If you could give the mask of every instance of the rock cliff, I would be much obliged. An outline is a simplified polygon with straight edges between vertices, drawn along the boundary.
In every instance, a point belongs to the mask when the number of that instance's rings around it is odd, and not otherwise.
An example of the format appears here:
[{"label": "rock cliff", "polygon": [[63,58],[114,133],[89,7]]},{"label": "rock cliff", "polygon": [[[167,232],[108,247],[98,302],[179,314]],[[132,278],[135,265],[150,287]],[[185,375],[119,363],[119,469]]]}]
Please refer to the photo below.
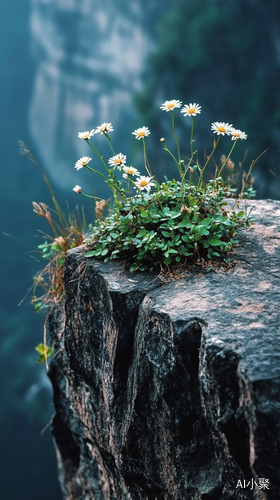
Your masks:
[{"label": "rock cliff", "polygon": [[[30,24],[32,51],[35,65],[34,84],[30,105],[29,116],[30,133],[49,177],[60,187],[67,189],[78,181],[73,161],[86,153],[87,147],[77,137],[78,132],[95,128],[103,122],[112,122],[114,129],[113,144],[126,154],[131,150],[132,132],[139,125],[133,103],[133,96],[143,88],[147,60],[154,47],[156,36],[156,27],[161,16],[167,13],[173,4],[173,0],[117,0],[44,0],[31,0],[31,9]],[[100,154],[109,155],[109,149],[104,138],[96,136],[95,143]],[[97,178],[95,182],[95,190],[104,191],[103,183]]]},{"label": "rock cliff", "polygon": [[56,447],[60,479],[65,500],[213,500],[240,499],[276,500],[280,498],[280,310],[279,306],[280,278],[280,206],[272,202],[256,201],[254,212],[256,224],[239,232],[239,245],[231,253],[236,265],[228,270],[186,272],[184,276],[167,282],[152,274],[130,273],[117,263],[107,263],[85,258],[83,246],[68,252],[65,270],[66,296],[65,308],[55,309],[49,323],[57,353],[50,366],[49,375],[53,385],[56,413],[51,424]]}]

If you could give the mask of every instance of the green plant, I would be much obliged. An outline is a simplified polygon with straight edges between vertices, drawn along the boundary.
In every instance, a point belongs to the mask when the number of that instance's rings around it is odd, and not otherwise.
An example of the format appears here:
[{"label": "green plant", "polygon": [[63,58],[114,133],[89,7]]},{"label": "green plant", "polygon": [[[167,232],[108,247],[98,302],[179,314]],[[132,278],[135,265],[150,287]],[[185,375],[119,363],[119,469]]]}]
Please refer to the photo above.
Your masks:
[{"label": "green plant", "polygon": [[[55,210],[51,210],[46,204],[33,202],[33,211],[39,216],[45,218],[48,222],[53,232],[52,236],[43,232],[45,240],[44,243],[38,245],[38,249],[42,256],[42,258],[48,262],[43,269],[37,273],[34,278],[33,297],[32,301],[36,311],[46,308],[53,300],[60,301],[64,293],[64,282],[63,275],[66,252],[70,249],[80,245],[84,241],[85,227],[85,220],[79,216],[79,212],[73,213],[69,213],[68,217],[65,216],[56,201]],[[38,287],[45,292],[38,297],[36,295]]]},{"label": "green plant", "polygon": [[[39,166],[34,158],[23,142],[19,141],[21,153],[27,156],[36,166],[40,172],[45,183],[51,195],[54,208],[52,209],[44,203],[33,202],[33,211],[40,217],[44,218],[48,223],[52,231],[52,234],[41,233],[45,241],[37,246],[38,249],[46,264],[33,278],[33,289],[32,304],[36,312],[43,310],[48,312],[50,307],[54,302],[59,303],[64,296],[64,277],[63,277],[65,257],[68,250],[81,245],[84,239],[86,225],[84,211],[81,216],[77,207],[75,212],[68,211],[68,215],[65,215],[58,202],[48,179],[46,175]],[[38,363],[45,361],[47,366],[47,361],[48,357],[54,354],[54,347],[47,345],[47,331],[48,313],[44,325],[44,343],[39,344],[36,349],[39,354]],[[36,296],[39,289],[41,291],[40,295]]]},{"label": "green plant", "polygon": [[39,356],[37,360],[37,364],[40,364],[47,360],[50,356],[54,355],[55,351],[55,350],[52,346],[48,346],[42,343],[41,343],[35,348],[39,355]]},{"label": "green plant", "polygon": [[[37,215],[46,219],[54,233],[50,235],[43,233],[45,239],[44,243],[38,245],[38,249],[43,257],[47,262],[43,269],[39,271],[33,279],[34,280],[32,303],[36,312],[43,310],[48,311],[44,325],[44,342],[37,346],[36,351],[40,354],[36,363],[41,364],[44,360],[48,369],[47,359],[55,353],[54,346],[47,346],[47,332],[48,312],[49,308],[54,302],[59,303],[64,296],[64,279],[63,275],[66,252],[70,249],[80,245],[84,241],[85,227],[85,220],[79,216],[79,212],[73,213],[69,212],[68,218],[65,216],[53,194],[55,210],[51,210],[46,204],[33,202],[33,210]],[[37,289],[42,289],[42,293],[37,297]]]},{"label": "green plant", "polygon": [[[100,159],[104,168],[103,173],[88,166],[92,158],[84,156],[74,164],[77,170],[85,167],[104,178],[113,192],[114,204],[82,192],[81,186],[76,185],[73,190],[96,201],[96,208],[99,212],[95,225],[91,225],[92,235],[85,240],[89,248],[85,255],[107,261],[111,259],[122,259],[130,264],[130,271],[157,270],[185,264],[191,261],[205,263],[217,259],[225,263],[229,262],[228,252],[237,241],[234,237],[238,228],[251,223],[249,214],[238,208],[238,202],[245,194],[254,163],[252,163],[248,173],[243,179],[239,199],[234,203],[225,200],[232,194],[231,186],[226,183],[222,175],[229,167],[232,153],[238,141],[247,139],[247,134],[225,122],[214,122],[210,128],[216,136],[212,151],[202,166],[199,162],[199,156],[194,147],[194,117],[201,113],[201,106],[195,103],[183,106],[180,112],[191,119],[191,130],[189,146],[189,156],[182,155],[176,132],[174,110],[181,107],[181,101],[172,100],[164,102],[161,107],[162,111],[170,112],[172,129],[176,145],[176,153],[169,149],[164,138],[160,139],[164,149],[171,157],[175,163],[178,171],[178,179],[165,180],[162,184],[156,180],[147,157],[145,138],[150,135],[149,129],[144,126],[132,132],[136,139],[142,141],[144,157],[144,166],[147,175],[142,175],[136,168],[126,165],[126,156],[121,153],[115,155],[109,134],[113,131],[112,123],[104,123],[95,130],[78,133],[79,138],[84,139]],[[228,155],[222,157],[221,167],[216,167],[216,173],[213,179],[205,182],[206,171],[223,136],[232,138],[232,143]],[[108,161],[108,166],[89,140],[97,133],[103,134],[107,140],[113,155]],[[106,208],[107,216],[103,217]]]}]

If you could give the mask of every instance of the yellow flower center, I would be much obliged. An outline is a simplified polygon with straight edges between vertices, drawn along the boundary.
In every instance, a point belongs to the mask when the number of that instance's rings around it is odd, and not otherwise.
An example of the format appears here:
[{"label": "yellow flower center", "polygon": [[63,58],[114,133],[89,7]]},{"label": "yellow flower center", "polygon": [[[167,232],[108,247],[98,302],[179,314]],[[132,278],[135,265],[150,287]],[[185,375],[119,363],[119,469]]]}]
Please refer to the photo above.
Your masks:
[{"label": "yellow flower center", "polygon": [[170,109],[174,108],[174,104],[173,103],[169,103],[167,106],[168,109]]},{"label": "yellow flower center", "polygon": [[190,108],[188,112],[190,113],[188,114],[192,114],[195,113],[195,109],[194,108]]},{"label": "yellow flower center", "polygon": [[128,168],[127,171],[127,173],[132,174],[134,173],[134,169],[132,168]]},{"label": "yellow flower center", "polygon": [[223,133],[221,132],[226,132],[226,129],[222,126],[221,126],[217,128],[217,131]]},{"label": "yellow flower center", "polygon": [[118,159],[115,159],[114,163],[117,164],[121,164],[122,163],[122,159],[120,158],[116,158]]},{"label": "yellow flower center", "polygon": [[140,131],[139,133],[138,131],[138,136],[141,137],[145,136],[145,132],[144,131]]},{"label": "yellow flower center", "polygon": [[237,138],[240,137],[240,133],[235,132],[235,133],[232,134],[233,136]]},{"label": "yellow flower center", "polygon": [[149,182],[145,180],[141,180],[140,183],[140,185],[141,187],[145,187],[148,183]]}]

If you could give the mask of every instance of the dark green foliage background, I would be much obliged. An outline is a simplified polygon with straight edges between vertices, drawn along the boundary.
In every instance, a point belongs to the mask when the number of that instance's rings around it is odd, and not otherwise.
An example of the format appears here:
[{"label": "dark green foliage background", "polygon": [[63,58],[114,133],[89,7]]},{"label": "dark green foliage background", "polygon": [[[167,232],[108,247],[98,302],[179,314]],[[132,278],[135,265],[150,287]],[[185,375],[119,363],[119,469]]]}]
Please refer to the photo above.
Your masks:
[{"label": "dark green foliage background", "polygon": [[[280,77],[279,52],[280,30],[280,3],[276,0],[270,0],[264,4],[261,0],[213,0],[209,2],[202,0],[194,2],[179,0],[175,5],[171,13],[160,22],[158,43],[150,60],[146,75],[146,87],[136,98],[136,105],[143,118],[143,122],[154,131],[153,137],[169,136],[165,124],[167,120],[159,119],[158,105],[167,99],[181,99],[183,103],[198,102],[202,107],[202,114],[196,117],[196,149],[210,153],[212,144],[210,140],[210,124],[214,121],[223,121],[232,123],[234,127],[246,131],[248,138],[245,147],[249,149],[246,167],[264,151],[271,148],[259,161],[254,171],[259,198],[279,198],[280,192],[280,96],[279,89]],[[186,117],[181,126],[181,142],[187,142],[189,136],[186,132]],[[159,164],[159,145],[155,142],[153,146],[153,157],[155,164]],[[232,158],[237,163],[243,159],[244,151],[238,154],[239,147]],[[228,154],[227,150],[220,145],[219,154]],[[216,154],[216,162],[220,155]]]}]

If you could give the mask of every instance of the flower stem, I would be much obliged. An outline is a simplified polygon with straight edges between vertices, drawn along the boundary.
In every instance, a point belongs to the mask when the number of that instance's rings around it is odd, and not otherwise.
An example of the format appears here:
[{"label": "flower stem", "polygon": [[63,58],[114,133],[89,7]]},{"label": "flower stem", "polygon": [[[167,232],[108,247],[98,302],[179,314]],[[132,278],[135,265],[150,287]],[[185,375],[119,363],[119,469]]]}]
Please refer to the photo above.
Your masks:
[{"label": "flower stem", "polygon": [[86,193],[81,192],[82,195],[88,198],[97,199],[97,200],[101,200],[105,201],[105,202],[108,207],[117,213],[119,211],[115,209],[110,205],[106,202],[106,200],[102,200],[104,199],[96,196],[90,195],[84,194]]},{"label": "flower stem", "polygon": [[108,134],[104,133],[105,136],[109,144],[111,150],[114,156],[115,156],[115,153],[111,143],[111,140]]},{"label": "flower stem", "polygon": [[224,167],[227,163],[236,145],[238,139],[235,139],[234,143],[226,159],[222,165],[219,171],[218,172],[217,177],[220,177],[223,169]]},{"label": "flower stem", "polygon": [[190,163],[191,163],[193,156],[193,141],[194,125],[194,118],[195,117],[191,116],[192,123],[191,128],[191,137],[190,142],[191,156]]},{"label": "flower stem", "polygon": [[202,182],[203,178],[203,175],[206,168],[216,149],[220,139],[221,135],[219,135],[217,141],[218,142],[215,142],[213,149],[204,166],[202,170],[201,171],[197,187],[201,187]]},{"label": "flower stem", "polygon": [[95,173],[101,176],[107,181],[107,177],[103,174],[102,173],[97,171],[94,169],[93,169],[87,165],[85,165],[86,167],[87,168],[94,173]]},{"label": "flower stem", "polygon": [[181,159],[180,148],[177,136],[175,129],[174,114],[172,109],[171,111],[172,126],[174,137],[176,142],[178,155],[178,160],[177,165],[181,178],[182,176],[181,163]]},{"label": "flower stem", "polygon": [[145,168],[150,177],[152,176],[151,170],[148,160],[146,150],[146,146],[144,136],[142,139],[143,144],[144,156],[144,162]]},{"label": "flower stem", "polygon": [[165,141],[163,146],[164,150],[168,152],[176,164],[177,168],[178,168],[178,163],[175,157],[171,152],[166,145]]},{"label": "flower stem", "polygon": [[87,138],[86,141],[92,149],[96,154],[100,160],[107,171],[109,174],[109,170],[105,162],[101,156],[98,152],[92,145]]}]

